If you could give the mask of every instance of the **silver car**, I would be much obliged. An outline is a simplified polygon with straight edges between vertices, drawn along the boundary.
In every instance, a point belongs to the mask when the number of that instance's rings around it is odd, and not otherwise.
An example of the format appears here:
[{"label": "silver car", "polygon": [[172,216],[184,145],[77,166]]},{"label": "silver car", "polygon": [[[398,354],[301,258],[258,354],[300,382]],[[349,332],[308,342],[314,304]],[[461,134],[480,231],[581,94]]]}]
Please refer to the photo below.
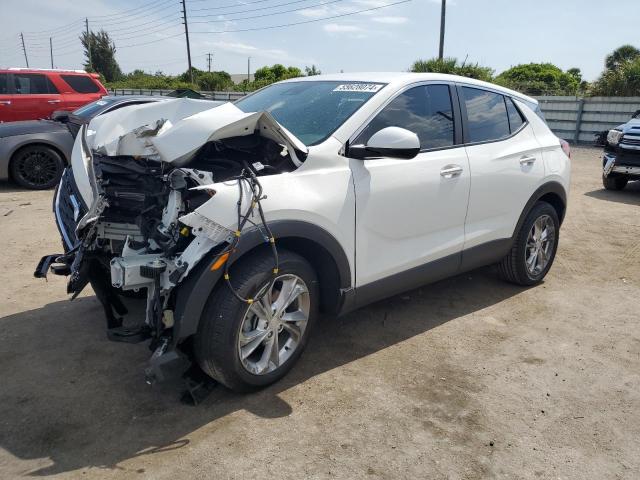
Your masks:
[{"label": "silver car", "polygon": [[60,179],[64,168],[68,165],[75,137],[81,125],[87,123],[94,117],[126,106],[166,100],[166,97],[139,96],[106,96],[71,112],[54,112],[51,119],[0,123],[0,180],[10,179],[22,187],[30,189],[47,189],[56,185]]}]

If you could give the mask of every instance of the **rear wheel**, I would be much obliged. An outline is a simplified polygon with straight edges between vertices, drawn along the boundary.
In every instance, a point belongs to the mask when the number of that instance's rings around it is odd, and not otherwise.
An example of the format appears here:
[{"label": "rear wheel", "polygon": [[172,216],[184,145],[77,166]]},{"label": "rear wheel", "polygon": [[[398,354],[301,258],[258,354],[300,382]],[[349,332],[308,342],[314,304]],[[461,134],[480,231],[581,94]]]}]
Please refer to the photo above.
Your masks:
[{"label": "rear wheel", "polygon": [[220,284],[210,297],[204,310],[194,344],[196,357],[202,369],[209,375],[234,391],[245,392],[266,386],[280,379],[292,368],[304,349],[317,313],[318,287],[316,274],[308,262],[301,256],[285,250],[279,250],[279,271],[276,277],[272,277],[273,258],[270,252],[255,253],[239,261],[231,270],[230,276],[233,286],[242,297],[256,299],[250,304],[239,300],[225,284]]},{"label": "rear wheel", "polygon": [[10,166],[11,176],[14,181],[19,185],[25,188],[32,189],[46,189],[51,188],[59,182],[64,166],[63,160],[59,154],[51,148],[41,145],[35,145],[27,147],[21,149],[13,155]]},{"label": "rear wheel", "polygon": [[510,252],[499,264],[499,271],[502,278],[510,282],[527,286],[534,285],[542,281],[551,267],[557,250],[559,237],[559,220],[556,210],[549,204],[545,202],[537,202],[529,213],[523,223]]},{"label": "rear wheel", "polygon": [[628,178],[625,176],[611,174],[608,176],[603,175],[602,180],[604,188],[608,190],[620,190],[624,189],[628,182]]}]

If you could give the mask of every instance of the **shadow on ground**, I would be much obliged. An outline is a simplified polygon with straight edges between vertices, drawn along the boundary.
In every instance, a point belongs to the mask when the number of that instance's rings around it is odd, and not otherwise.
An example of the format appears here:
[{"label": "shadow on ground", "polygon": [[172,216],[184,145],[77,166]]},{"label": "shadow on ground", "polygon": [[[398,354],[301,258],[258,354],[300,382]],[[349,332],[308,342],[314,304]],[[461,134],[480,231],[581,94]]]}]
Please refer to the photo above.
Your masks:
[{"label": "shadow on ground", "polygon": [[[28,192],[29,190],[25,188],[23,188],[12,182],[7,180],[1,180],[0,183],[0,192],[12,193],[21,192]],[[53,189],[49,190],[53,191]]]},{"label": "shadow on ground", "polygon": [[339,319],[329,318],[320,319],[305,353],[296,367],[280,382],[260,392],[249,395],[236,395],[219,386],[201,406],[191,408],[178,402],[182,385],[177,381],[151,389],[143,381],[143,370],[149,357],[147,346],[110,343],[106,340],[101,309],[95,297],[84,297],[72,302],[62,301],[0,319],[0,376],[3,386],[0,390],[0,446],[21,460],[48,458],[52,464],[29,474],[37,477],[89,467],[117,468],[117,463],[133,457],[181,448],[189,444],[189,435],[199,428],[234,411],[245,409],[260,417],[274,418],[288,415],[293,409],[278,394],[313,377],[428,331],[446,322],[498,303],[521,292],[521,288],[500,282],[490,269],[482,269],[383,301]]},{"label": "shadow on ground", "polygon": [[638,206],[640,203],[640,181],[633,181],[628,183],[624,189],[619,191],[613,191],[604,189],[596,190],[585,193],[585,195],[596,199]]}]

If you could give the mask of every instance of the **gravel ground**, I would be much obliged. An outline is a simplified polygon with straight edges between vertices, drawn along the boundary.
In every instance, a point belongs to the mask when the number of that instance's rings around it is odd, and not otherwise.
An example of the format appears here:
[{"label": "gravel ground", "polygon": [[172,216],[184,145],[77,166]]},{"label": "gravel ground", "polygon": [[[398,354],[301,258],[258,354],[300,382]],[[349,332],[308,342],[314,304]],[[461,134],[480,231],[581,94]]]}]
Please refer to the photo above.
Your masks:
[{"label": "gravel ground", "polygon": [[0,248],[6,258],[0,274],[0,478],[49,475],[58,478],[395,478],[464,479],[489,478],[640,479],[640,328],[637,323],[640,300],[640,183],[619,193],[601,190],[599,149],[574,149],[572,192],[555,264],[543,285],[528,290],[500,282],[491,268],[482,269],[383,301],[339,319],[323,318],[300,362],[283,381],[254,395],[237,396],[220,387],[198,408],[180,404],[178,382],[152,388],[143,383],[142,371],[150,353],[144,345],[113,344],[106,339],[101,308],[89,291],[71,303],[65,295],[65,279],[50,277],[48,283],[31,277],[39,256],[60,250],[58,234],[50,211],[51,192],[28,192],[0,183]]}]

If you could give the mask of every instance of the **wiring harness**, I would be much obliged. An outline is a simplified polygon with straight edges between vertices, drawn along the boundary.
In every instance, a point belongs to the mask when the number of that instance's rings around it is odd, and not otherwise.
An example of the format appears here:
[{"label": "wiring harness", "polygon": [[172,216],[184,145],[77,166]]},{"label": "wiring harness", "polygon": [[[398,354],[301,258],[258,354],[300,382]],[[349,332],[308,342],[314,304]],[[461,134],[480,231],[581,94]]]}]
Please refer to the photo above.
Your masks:
[{"label": "wiring harness", "polygon": [[[254,171],[245,161],[241,173],[236,178],[239,189],[239,198],[237,204],[237,211],[238,217],[237,228],[234,233],[234,237],[230,244],[219,254],[219,258],[224,260],[224,280],[227,285],[236,298],[240,301],[251,305],[255,299],[250,297],[244,298],[232,284],[229,272],[231,262],[230,260],[240,240],[243,230],[248,222],[257,228],[264,228],[264,233],[265,241],[269,243],[274,259],[274,265],[271,272],[271,278],[269,287],[266,291],[270,291],[273,283],[279,271],[279,259],[274,236],[267,223],[261,203],[266,196],[263,195],[263,188],[258,179]],[[243,189],[243,182],[247,184],[251,193],[249,206],[244,214],[242,212],[242,206],[244,194]],[[260,225],[255,223],[251,219],[255,210],[257,210],[260,218]]]}]

